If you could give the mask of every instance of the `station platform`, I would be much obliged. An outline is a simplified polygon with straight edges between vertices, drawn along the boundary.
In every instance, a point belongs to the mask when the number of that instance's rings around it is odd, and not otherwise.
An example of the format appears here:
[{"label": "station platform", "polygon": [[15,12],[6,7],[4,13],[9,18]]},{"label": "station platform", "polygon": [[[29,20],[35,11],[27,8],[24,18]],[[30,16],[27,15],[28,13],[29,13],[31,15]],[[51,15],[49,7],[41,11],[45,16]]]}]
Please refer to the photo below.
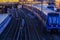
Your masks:
[{"label": "station platform", "polygon": [[0,14],[0,24],[5,20],[8,15],[9,14]]},{"label": "station platform", "polygon": [[0,35],[2,33],[9,23],[11,19],[11,17],[7,14],[0,14]]}]

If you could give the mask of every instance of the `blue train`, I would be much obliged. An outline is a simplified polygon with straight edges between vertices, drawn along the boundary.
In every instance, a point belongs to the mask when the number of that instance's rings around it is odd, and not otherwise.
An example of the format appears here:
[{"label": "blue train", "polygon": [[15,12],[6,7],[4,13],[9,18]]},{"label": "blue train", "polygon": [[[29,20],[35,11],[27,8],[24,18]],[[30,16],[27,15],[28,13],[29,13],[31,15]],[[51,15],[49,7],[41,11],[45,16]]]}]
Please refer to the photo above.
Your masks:
[{"label": "blue train", "polygon": [[55,6],[53,5],[48,5],[47,8],[51,9],[49,10],[54,10]]},{"label": "blue train", "polygon": [[60,33],[60,14],[58,13],[54,13],[50,12],[52,13],[48,13],[47,18],[46,27],[47,31],[50,31],[53,30],[51,31],[55,30],[53,31],[58,30]]}]

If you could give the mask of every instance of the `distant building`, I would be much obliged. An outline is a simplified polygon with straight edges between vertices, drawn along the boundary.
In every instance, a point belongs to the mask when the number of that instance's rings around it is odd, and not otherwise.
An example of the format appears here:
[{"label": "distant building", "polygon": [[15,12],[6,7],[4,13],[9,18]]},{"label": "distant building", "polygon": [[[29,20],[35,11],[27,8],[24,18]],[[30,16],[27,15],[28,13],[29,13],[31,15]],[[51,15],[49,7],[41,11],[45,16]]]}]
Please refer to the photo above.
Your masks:
[{"label": "distant building", "polygon": [[60,6],[60,0],[55,0],[56,6],[58,9]]}]

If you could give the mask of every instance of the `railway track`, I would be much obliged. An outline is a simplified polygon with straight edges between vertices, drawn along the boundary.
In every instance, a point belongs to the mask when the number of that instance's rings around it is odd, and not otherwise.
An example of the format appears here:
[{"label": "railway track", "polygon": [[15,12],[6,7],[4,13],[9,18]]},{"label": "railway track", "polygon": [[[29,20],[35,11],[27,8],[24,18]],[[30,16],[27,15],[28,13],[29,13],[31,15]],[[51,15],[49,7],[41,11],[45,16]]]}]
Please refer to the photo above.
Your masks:
[{"label": "railway track", "polygon": [[[16,11],[14,12],[14,16],[12,18],[11,22],[7,26],[6,29],[3,31],[3,33],[0,35],[0,38],[1,40],[43,40],[43,37],[42,34],[44,34],[46,36],[42,31],[42,30],[44,26],[43,23],[31,12],[27,10],[21,8],[16,10]],[[28,15],[28,14],[30,14]],[[34,16],[32,17],[32,16]],[[34,18],[33,18],[34,17]],[[45,37],[44,38],[45,38]]]},{"label": "railway track", "polygon": [[[15,39],[17,35],[20,24],[20,19],[16,20],[16,18],[12,17],[12,18],[11,22],[7,25],[7,27],[0,36],[0,39],[3,40],[15,40]],[[16,16],[16,15],[15,14],[15,16]]]},{"label": "railway track", "polygon": [[[29,36],[29,40],[40,40],[40,38],[38,32],[36,28],[37,27],[41,27],[40,26],[39,24],[35,23],[36,19],[34,19],[34,20],[29,17],[28,19],[28,14],[27,16],[28,12],[25,11],[24,13],[23,10],[22,11],[26,17],[26,22],[28,22],[27,25],[28,32]],[[25,13],[26,12],[26,15]],[[38,21],[39,20],[37,20],[37,21]],[[37,25],[36,26],[36,24],[37,24]],[[38,25],[39,25],[39,26],[38,26]]]}]

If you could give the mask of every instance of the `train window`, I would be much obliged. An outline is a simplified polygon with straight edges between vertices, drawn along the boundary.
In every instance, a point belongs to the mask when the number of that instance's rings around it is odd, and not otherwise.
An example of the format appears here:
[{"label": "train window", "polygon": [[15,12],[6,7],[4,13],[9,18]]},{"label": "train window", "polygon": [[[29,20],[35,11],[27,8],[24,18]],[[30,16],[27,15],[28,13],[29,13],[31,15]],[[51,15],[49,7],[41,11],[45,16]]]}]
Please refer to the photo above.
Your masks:
[{"label": "train window", "polygon": [[48,21],[50,25],[52,22],[52,17],[49,17]]},{"label": "train window", "polygon": [[53,24],[58,24],[57,20],[58,22],[58,17],[53,17],[53,22],[52,20]]},{"label": "train window", "polygon": [[57,25],[58,23],[58,21],[59,17],[57,16],[53,16],[51,17],[50,15],[49,20],[49,24],[52,25]]},{"label": "train window", "polygon": [[51,25],[58,25],[59,23],[58,24],[59,18],[59,13],[55,13],[57,12],[53,13],[48,13],[48,24]]}]

